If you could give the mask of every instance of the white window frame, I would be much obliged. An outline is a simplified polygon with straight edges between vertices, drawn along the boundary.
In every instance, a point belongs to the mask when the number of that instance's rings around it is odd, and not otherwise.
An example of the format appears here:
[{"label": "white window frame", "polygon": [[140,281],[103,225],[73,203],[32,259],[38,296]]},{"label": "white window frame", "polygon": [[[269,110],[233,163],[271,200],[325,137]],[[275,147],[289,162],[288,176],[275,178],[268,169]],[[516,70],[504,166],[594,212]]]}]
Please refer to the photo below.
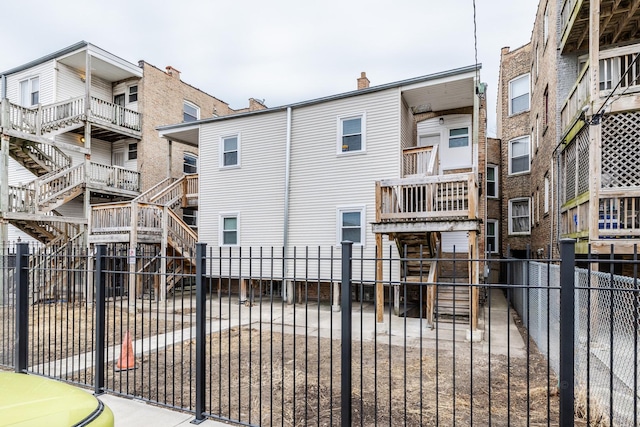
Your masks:
[{"label": "white window frame", "polygon": [[[183,104],[183,122],[187,122],[196,121],[200,119],[200,107],[195,104],[184,99]],[[189,107],[195,109],[196,114],[195,116],[195,120],[184,120],[184,116],[187,115],[190,117],[194,117],[191,113],[187,114],[186,107]]]},{"label": "white window frame", "polygon": [[[190,208],[184,208],[183,211],[183,220],[189,227],[193,229],[197,229],[198,227],[198,209]],[[191,224],[187,219],[189,218],[193,218],[193,224]]]},{"label": "white window frame", "polygon": [[[226,169],[239,168],[241,165],[241,136],[239,132],[235,134],[231,134],[220,137],[219,148],[219,167],[222,169]],[[237,155],[236,158],[236,163],[234,164],[225,165],[225,154],[227,153],[225,150],[225,140],[236,138],[237,143],[236,148]],[[232,150],[227,151],[232,153]]]},{"label": "white window frame", "polygon": [[[510,139],[508,148],[509,154],[508,163],[509,171],[509,175],[514,175],[525,174],[530,172],[531,160],[531,139],[530,135],[525,135],[511,140]],[[514,143],[525,141],[526,140],[528,145],[527,150],[527,163],[526,161],[527,166],[526,170],[514,172],[512,165],[514,160],[512,151],[513,151],[512,147]],[[519,157],[517,158],[524,157],[524,155]]]},{"label": "white window frame", "polygon": [[[509,116],[522,113],[530,110],[531,106],[531,84],[530,73],[526,73],[519,76],[509,81],[508,86],[508,102]],[[514,98],[513,94],[513,84],[525,78],[527,79],[527,107],[522,110],[515,112],[513,110],[513,102]],[[525,94],[522,94],[515,97],[517,97],[524,95]]]},{"label": "white window frame", "polygon": [[[470,128],[467,126],[463,126],[459,127],[452,127],[447,129],[448,137],[448,148],[450,149],[461,148],[465,148],[469,147],[470,133]],[[457,145],[452,147],[451,144],[451,140],[454,139],[458,139],[463,137],[466,137],[466,145]],[[458,130],[461,129],[466,129],[467,132],[466,135],[462,135],[452,136],[451,133],[452,130]]]},{"label": "white window frame", "polygon": [[138,143],[129,143],[127,149],[127,158],[129,161],[138,159]]},{"label": "white window frame", "polygon": [[[487,225],[485,235],[485,250],[492,254],[499,253],[499,221],[494,219],[487,219]],[[489,247],[488,240],[490,236],[494,240],[495,244],[489,252]],[[493,224],[494,230],[494,234],[492,235],[489,234],[489,224]]]},{"label": "white window frame", "polygon": [[[240,245],[240,214],[237,212],[229,212],[225,213],[219,213],[219,246],[224,247],[236,247]],[[236,235],[236,243],[230,244],[224,243],[224,235],[225,231],[229,231],[224,229],[224,219],[236,218],[236,227],[235,231]]]},{"label": "white window frame", "polygon": [[[348,155],[361,154],[366,153],[366,112],[353,114],[338,116],[337,121],[337,155],[343,156]],[[343,122],[347,120],[357,119],[358,117],[361,121],[361,128],[360,132],[361,138],[361,146],[360,150],[348,151],[343,151],[343,129]]]},{"label": "white window frame", "polygon": [[360,215],[360,242],[353,242],[354,246],[365,246],[366,240],[366,210],[365,206],[337,206],[336,227],[337,225],[336,236],[337,238],[336,245],[340,246],[343,240],[342,234],[343,228],[343,221],[342,221],[344,213],[353,213],[358,212]]},{"label": "white window frame", "polygon": [[[196,154],[188,152],[184,152],[183,155],[183,174],[194,174],[198,172],[198,157]],[[187,157],[189,157],[193,159],[195,159],[195,171],[193,172],[186,172],[185,170],[188,165],[188,167],[192,167],[194,166],[186,162]]]},{"label": "white window frame", "polygon": [[[20,94],[20,105],[24,107],[32,107],[40,104],[40,87],[39,76],[34,76],[21,80],[18,85]],[[26,95],[27,99],[24,99],[25,95],[22,90],[23,84],[27,84],[27,91]],[[32,102],[34,93],[38,93],[38,102],[34,103]],[[34,82],[37,82],[38,91],[33,91]]]},{"label": "white window frame", "polygon": [[543,38],[545,47],[548,40],[549,34],[549,11],[548,2],[544,9],[543,22]]},{"label": "white window frame", "polygon": [[[487,166],[486,177],[485,181],[486,187],[485,186],[487,197],[493,199],[497,199],[499,195],[499,191],[498,187],[499,181],[499,168],[497,165],[489,164]],[[489,194],[489,188],[488,183],[492,181],[494,185],[494,195]],[[493,181],[489,180],[488,173],[489,168],[494,171],[494,177]]]},{"label": "white window frame", "polygon": [[[128,103],[133,103],[138,101],[138,86],[137,84],[135,85],[129,86],[128,91],[128,95],[127,100],[128,98]],[[136,99],[131,99],[134,98]]]},{"label": "white window frame", "polygon": [[[530,235],[531,231],[531,198],[527,197],[521,198],[515,198],[509,200],[508,211],[508,229],[509,235]],[[528,229],[527,231],[514,231],[513,228],[514,223],[513,219],[513,204],[516,203],[523,202],[525,201],[527,202],[528,210],[528,219],[526,222]]]},{"label": "white window frame", "polygon": [[548,214],[550,207],[550,183],[549,176],[545,176],[544,179],[544,214]]}]

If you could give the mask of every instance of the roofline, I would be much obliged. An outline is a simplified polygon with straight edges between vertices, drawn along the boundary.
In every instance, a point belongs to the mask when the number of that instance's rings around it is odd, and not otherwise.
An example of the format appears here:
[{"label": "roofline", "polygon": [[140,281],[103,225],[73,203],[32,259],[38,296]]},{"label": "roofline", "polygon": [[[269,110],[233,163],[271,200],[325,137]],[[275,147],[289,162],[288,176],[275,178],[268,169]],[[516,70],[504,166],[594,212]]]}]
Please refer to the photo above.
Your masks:
[{"label": "roofline", "polygon": [[142,71],[139,66],[86,41],[81,41],[72,45],[11,69],[4,72],[0,72],[0,76],[6,76],[20,72],[55,59],[65,57],[85,48],[89,54],[108,62],[110,62],[114,65],[119,63],[121,68],[126,69],[132,74],[142,76]]},{"label": "roofline", "polygon": [[55,52],[46,55],[40,58],[31,61],[6,71],[0,73],[0,75],[8,75],[16,73],[33,67],[49,61],[61,56],[63,56],[88,46],[90,44],[85,41],[81,41],[72,45]]},{"label": "roofline", "polygon": [[[201,124],[244,117],[259,114],[282,111],[291,108],[297,108],[356,96],[425,82],[474,72],[481,69],[482,64],[467,66],[441,72],[403,80],[342,93],[295,103],[259,110],[203,119],[199,120],[197,123]],[[193,122],[165,125],[156,128],[156,130],[163,131],[193,126]]]}]

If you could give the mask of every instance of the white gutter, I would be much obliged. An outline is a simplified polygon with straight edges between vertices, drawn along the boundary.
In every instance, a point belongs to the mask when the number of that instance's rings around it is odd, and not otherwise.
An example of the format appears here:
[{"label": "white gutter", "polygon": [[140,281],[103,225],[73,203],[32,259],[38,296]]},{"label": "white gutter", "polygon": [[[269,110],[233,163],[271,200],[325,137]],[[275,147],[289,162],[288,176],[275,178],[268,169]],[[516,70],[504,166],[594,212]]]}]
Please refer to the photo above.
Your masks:
[{"label": "white gutter", "polygon": [[[283,231],[283,235],[284,267],[283,276],[286,280],[288,276],[288,264],[287,260],[288,248],[289,208],[290,178],[290,171],[291,167],[290,163],[291,155],[291,137],[292,115],[292,108],[287,106],[286,142],[285,161],[285,177],[284,200]],[[288,279],[287,281],[287,285],[283,286],[283,299],[289,300]]]}]

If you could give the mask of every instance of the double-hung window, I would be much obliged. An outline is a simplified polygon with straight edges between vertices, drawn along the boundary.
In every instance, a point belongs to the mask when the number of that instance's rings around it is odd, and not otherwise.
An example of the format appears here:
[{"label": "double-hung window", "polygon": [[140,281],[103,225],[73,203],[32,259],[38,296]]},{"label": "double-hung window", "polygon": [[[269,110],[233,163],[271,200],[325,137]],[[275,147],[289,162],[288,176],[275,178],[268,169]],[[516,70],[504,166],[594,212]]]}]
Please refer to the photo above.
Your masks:
[{"label": "double-hung window", "polygon": [[239,135],[234,135],[221,138],[220,155],[220,167],[232,167],[240,165],[240,140]]},{"label": "double-hung window", "polygon": [[486,176],[486,187],[487,197],[494,198],[498,198],[498,166],[494,165],[487,165]]},{"label": "double-hung window", "polygon": [[193,208],[184,208],[183,211],[183,220],[189,227],[194,229],[197,228],[197,216],[198,210]]},{"label": "double-hung window", "polygon": [[184,101],[183,106],[183,122],[189,122],[199,120],[200,110],[198,106],[188,101]]},{"label": "double-hung window", "polygon": [[499,253],[498,244],[498,234],[499,236],[498,221],[496,220],[487,220],[486,229],[486,250],[490,253]]},{"label": "double-hung window", "polygon": [[529,172],[530,168],[530,136],[525,136],[509,141],[509,174],[515,174]]},{"label": "double-hung window", "polygon": [[529,110],[530,106],[530,74],[528,73],[509,81],[509,115],[512,115]]},{"label": "double-hung window", "polygon": [[25,107],[31,107],[39,104],[39,77],[33,77],[28,79],[20,81],[19,85],[20,87],[20,104]]},{"label": "double-hung window", "polygon": [[339,130],[338,153],[342,153],[361,152],[365,151],[365,133],[364,129],[365,121],[365,114],[355,116],[343,117],[339,118]]},{"label": "double-hung window", "polygon": [[466,127],[462,128],[449,129],[449,148],[466,147],[469,145],[469,129]]},{"label": "double-hung window", "polygon": [[521,198],[509,200],[509,234],[529,234],[530,232],[531,221],[530,217],[531,213],[530,208],[530,198]]},{"label": "double-hung window", "polygon": [[184,153],[183,160],[183,173],[186,174],[193,174],[197,173],[197,159],[198,159],[196,155],[189,153]]},{"label": "double-hung window", "polygon": [[137,102],[138,98],[138,86],[136,85],[134,85],[129,87],[129,98],[128,102],[130,103]]},{"label": "double-hung window", "polygon": [[233,246],[238,245],[239,241],[239,218],[238,214],[222,214],[220,218],[220,241],[223,246]]},{"label": "double-hung window", "polygon": [[363,245],[365,240],[364,233],[364,207],[356,207],[354,208],[338,208],[338,243],[345,241],[352,241],[354,244]]},{"label": "double-hung window", "polygon": [[128,144],[128,160],[133,160],[137,159],[138,155],[138,144],[136,143],[130,143],[132,144]]}]

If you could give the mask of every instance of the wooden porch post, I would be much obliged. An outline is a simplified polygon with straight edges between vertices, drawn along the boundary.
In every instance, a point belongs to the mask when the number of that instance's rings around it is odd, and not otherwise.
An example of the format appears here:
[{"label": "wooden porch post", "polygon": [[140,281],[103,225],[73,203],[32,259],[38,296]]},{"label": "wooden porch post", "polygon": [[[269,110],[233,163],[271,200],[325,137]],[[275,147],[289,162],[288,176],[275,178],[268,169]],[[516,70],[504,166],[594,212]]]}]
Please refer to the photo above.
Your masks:
[{"label": "wooden porch post", "polygon": [[470,259],[469,263],[470,281],[471,284],[470,289],[470,327],[472,335],[477,330],[478,316],[479,291],[478,288],[478,273],[479,261],[473,261],[477,259],[477,231],[469,231],[469,255]]}]

